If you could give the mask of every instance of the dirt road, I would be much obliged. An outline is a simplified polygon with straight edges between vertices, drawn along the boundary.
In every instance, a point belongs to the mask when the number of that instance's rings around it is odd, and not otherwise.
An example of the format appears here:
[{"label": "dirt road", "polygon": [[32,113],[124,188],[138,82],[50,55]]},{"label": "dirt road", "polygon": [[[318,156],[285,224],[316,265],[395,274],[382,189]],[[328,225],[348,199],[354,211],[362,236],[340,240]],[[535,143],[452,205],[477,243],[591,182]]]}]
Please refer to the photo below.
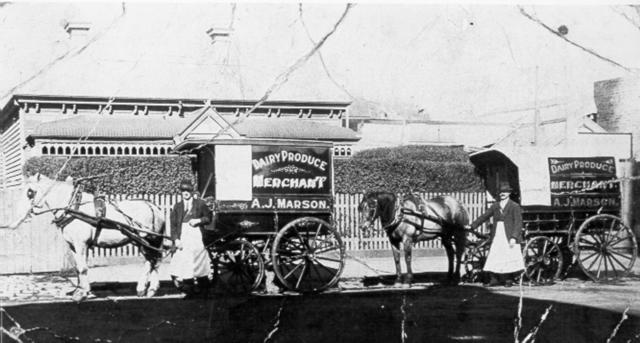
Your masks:
[{"label": "dirt road", "polygon": [[[340,288],[316,295],[289,295],[275,294],[264,296],[233,297],[217,295],[209,299],[182,300],[168,282],[163,282],[162,296],[151,299],[135,298],[135,284],[127,281],[127,271],[121,268],[113,269],[120,282],[99,282],[93,285],[97,298],[80,304],[70,302],[65,294],[70,286],[70,281],[57,275],[17,276],[0,276],[2,326],[8,333],[2,334],[2,343],[16,341],[12,336],[26,342],[74,341],[83,342],[393,342],[513,342],[521,291],[523,295],[522,322],[519,338],[523,339],[541,320],[543,314],[549,308],[549,313],[537,334],[537,342],[607,342],[619,323],[619,328],[611,342],[640,342],[640,278],[637,273],[618,282],[610,284],[594,283],[577,274],[551,285],[537,286],[485,288],[478,284],[446,286],[443,271],[416,274],[416,284],[409,290],[391,287],[394,275],[381,271],[390,270],[388,258],[380,261],[369,260],[366,272],[359,271],[352,264],[340,284]],[[440,269],[441,260],[423,258],[417,270]],[[621,320],[624,310],[629,318]]]},{"label": "dirt road", "polygon": [[[343,291],[336,290],[316,295],[278,295],[239,297],[215,296],[209,299],[182,300],[174,293],[151,299],[137,299],[131,296],[114,295],[108,288],[97,288],[98,298],[80,304],[56,301],[48,303],[18,304],[3,307],[3,327],[14,332],[24,341],[46,342],[54,340],[88,342],[360,342],[513,342],[521,290],[523,293],[521,339],[540,323],[543,312],[551,310],[537,334],[537,342],[606,342],[620,323],[619,329],[612,342],[640,341],[639,279],[631,278],[617,284],[604,285],[578,279],[571,279],[550,286],[538,287],[486,288],[479,285],[442,286],[443,273],[432,273],[419,275],[417,285],[410,290],[389,288],[387,276],[343,281]],[[621,322],[622,313],[628,307],[629,318]],[[5,333],[3,342],[14,341]]]}]

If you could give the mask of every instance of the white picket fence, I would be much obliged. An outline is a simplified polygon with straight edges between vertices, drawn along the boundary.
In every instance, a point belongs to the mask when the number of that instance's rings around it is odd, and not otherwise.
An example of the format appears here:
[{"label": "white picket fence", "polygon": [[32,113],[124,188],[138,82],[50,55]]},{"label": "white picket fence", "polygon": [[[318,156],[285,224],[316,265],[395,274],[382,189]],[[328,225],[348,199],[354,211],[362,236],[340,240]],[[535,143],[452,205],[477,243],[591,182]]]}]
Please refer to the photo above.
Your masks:
[{"label": "white picket fence", "polygon": [[[385,250],[391,248],[385,233],[380,228],[379,220],[375,223],[377,227],[366,234],[359,229],[359,214],[357,208],[364,194],[336,194],[334,209],[334,221],[348,251],[367,250]],[[471,219],[479,216],[486,207],[486,199],[484,193],[457,193],[419,193],[424,199],[429,199],[439,195],[448,195],[452,196],[462,203],[468,211]],[[109,198],[114,200],[133,199],[143,199],[151,201],[163,209],[167,224],[169,220],[169,213],[171,208],[180,198],[176,195],[164,195],[140,194],[131,196],[113,196]],[[94,258],[107,257],[125,257],[138,255],[138,248],[131,245],[112,249],[93,249],[90,256]],[[441,247],[439,240],[417,243],[416,248],[437,248]]]},{"label": "white picket fence", "polygon": [[[23,273],[53,271],[68,268],[71,263],[68,253],[68,248],[55,226],[50,223],[51,217],[39,216],[17,230],[0,230],[0,274]],[[364,194],[336,194],[335,201],[334,222],[339,231],[348,251],[384,250],[391,249],[385,233],[378,229],[369,231],[370,235],[366,236],[359,229],[359,215],[357,208]],[[116,263],[120,260],[139,257],[139,249],[131,244],[123,247],[107,249],[97,248],[89,250],[89,261],[91,265],[104,265]],[[421,196],[428,199],[439,195],[451,195],[463,204],[473,219],[479,216],[486,207],[486,199],[484,193],[420,193]],[[145,199],[157,204],[163,211],[168,224],[170,210],[179,199],[179,195],[151,194],[109,196],[112,200],[135,199]],[[15,213],[14,204],[18,196],[25,196],[20,192],[4,192],[0,194],[0,199],[6,206],[0,210],[0,218],[4,224]],[[418,248],[433,248],[440,247],[440,242],[436,240],[418,243]],[[169,224],[165,229],[169,231]]]}]

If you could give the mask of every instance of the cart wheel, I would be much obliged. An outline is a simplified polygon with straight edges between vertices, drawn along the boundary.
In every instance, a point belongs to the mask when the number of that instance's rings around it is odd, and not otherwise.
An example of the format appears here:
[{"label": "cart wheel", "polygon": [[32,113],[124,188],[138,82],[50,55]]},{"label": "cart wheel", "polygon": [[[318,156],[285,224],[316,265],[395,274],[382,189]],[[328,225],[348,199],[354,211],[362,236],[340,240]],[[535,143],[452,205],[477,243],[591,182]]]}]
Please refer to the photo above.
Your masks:
[{"label": "cart wheel", "polygon": [[344,265],[345,249],[340,236],[334,227],[320,219],[312,217],[302,217],[287,224],[277,234],[272,247],[272,258],[274,270],[277,277],[287,289],[299,292],[319,292],[336,284],[342,272]]},{"label": "cart wheel", "polygon": [[542,236],[532,238],[528,241],[525,247],[524,252],[525,267],[526,269],[525,274],[529,280],[539,284],[550,283],[561,275],[563,263],[563,254],[558,244],[548,237]]},{"label": "cart wheel", "polygon": [[245,240],[237,239],[223,244],[210,250],[214,276],[214,281],[221,286],[224,291],[236,294],[247,294],[259,287],[264,276],[264,261],[258,249],[251,243]]},{"label": "cart wheel", "polygon": [[633,232],[622,221],[619,217],[607,214],[601,214],[590,217],[582,223],[576,235],[573,248],[578,263],[586,275],[596,282],[616,279],[625,276],[630,272],[637,257],[637,243]]},{"label": "cart wheel", "polygon": [[483,282],[482,277],[482,272],[490,247],[490,241],[487,239],[469,243],[465,249],[462,259],[462,263],[465,269],[465,273],[463,276],[463,280],[470,283],[477,282]]}]

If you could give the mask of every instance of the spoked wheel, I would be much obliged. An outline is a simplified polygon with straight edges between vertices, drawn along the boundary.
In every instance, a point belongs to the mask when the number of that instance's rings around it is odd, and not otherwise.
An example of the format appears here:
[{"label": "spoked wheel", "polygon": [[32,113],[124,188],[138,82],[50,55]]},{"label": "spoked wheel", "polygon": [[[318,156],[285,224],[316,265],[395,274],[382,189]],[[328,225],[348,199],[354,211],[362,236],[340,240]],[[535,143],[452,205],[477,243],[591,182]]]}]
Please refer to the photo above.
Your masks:
[{"label": "spoked wheel", "polygon": [[576,235],[573,248],[578,263],[586,275],[596,282],[601,281],[613,280],[625,276],[630,272],[637,257],[637,244],[635,236],[629,227],[625,225],[619,217],[607,214],[600,214],[589,218],[581,225]]},{"label": "spoked wheel", "polygon": [[462,263],[465,269],[465,273],[463,276],[463,280],[470,283],[483,281],[481,277],[482,271],[487,258],[490,246],[489,240],[483,240],[481,241],[468,243],[462,258]]},{"label": "spoked wheel", "polygon": [[246,240],[237,239],[225,243],[222,245],[211,250],[212,262],[214,277],[214,281],[221,286],[224,291],[235,294],[248,294],[259,287],[264,276],[264,261],[260,253],[256,247]]},{"label": "spoked wheel", "polygon": [[558,244],[548,237],[542,236],[531,238],[527,243],[524,252],[525,267],[526,269],[525,274],[530,281],[540,284],[550,283],[560,276],[563,264],[563,254]]},{"label": "spoked wheel", "polygon": [[320,219],[312,217],[303,217],[289,223],[279,231],[275,238],[272,250],[272,258],[274,270],[277,277],[284,286],[290,290],[304,293],[321,291],[335,285],[338,281],[344,266],[345,249],[340,236],[334,227]]}]

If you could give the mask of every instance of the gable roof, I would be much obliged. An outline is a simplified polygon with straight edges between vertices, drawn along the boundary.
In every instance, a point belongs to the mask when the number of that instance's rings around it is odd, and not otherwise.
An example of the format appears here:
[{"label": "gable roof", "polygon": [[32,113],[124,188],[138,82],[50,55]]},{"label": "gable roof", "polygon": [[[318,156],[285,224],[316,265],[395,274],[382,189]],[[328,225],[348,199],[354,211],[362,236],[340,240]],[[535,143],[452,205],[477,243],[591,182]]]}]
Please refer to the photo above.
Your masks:
[{"label": "gable roof", "polygon": [[206,106],[204,109],[197,111],[191,122],[187,125],[174,137],[174,141],[182,141],[186,139],[191,139],[206,138],[213,135],[220,136],[220,138],[227,138],[236,139],[240,137],[240,134],[232,124],[226,120],[216,111],[210,106]]}]

